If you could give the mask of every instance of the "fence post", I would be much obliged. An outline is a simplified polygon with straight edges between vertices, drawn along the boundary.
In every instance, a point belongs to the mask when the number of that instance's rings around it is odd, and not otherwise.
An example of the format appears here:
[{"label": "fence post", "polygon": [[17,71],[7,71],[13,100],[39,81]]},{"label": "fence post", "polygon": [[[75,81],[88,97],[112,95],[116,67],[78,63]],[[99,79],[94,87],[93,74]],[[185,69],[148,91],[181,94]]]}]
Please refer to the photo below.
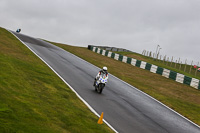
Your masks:
[{"label": "fence post", "polygon": [[179,71],[181,68],[182,61],[180,62]]},{"label": "fence post", "polygon": [[146,53],[146,50],[144,50],[144,57]]},{"label": "fence post", "polygon": [[175,69],[176,69],[176,65],[177,61],[176,59],[175,65]]},{"label": "fence post", "polygon": [[165,65],[168,65],[169,60],[169,56],[167,59],[167,64]]},{"label": "fence post", "polygon": [[149,56],[151,59],[151,54],[152,52],[150,51]]},{"label": "fence post", "polygon": [[185,64],[184,73],[186,69],[187,59],[185,60]]},{"label": "fence post", "polygon": [[198,61],[197,67],[195,73],[195,77],[196,75],[196,74],[198,67],[199,63]]},{"label": "fence post", "polygon": [[[178,64],[180,64],[180,56],[179,59],[177,63]],[[178,67],[178,66],[177,65],[177,67]],[[179,65],[179,67],[180,67],[180,66]]]},{"label": "fence post", "polygon": [[193,65],[193,61],[192,59],[191,66],[189,71],[189,75],[191,73],[192,63]]},{"label": "fence post", "polygon": [[144,51],[143,49],[142,54],[143,56]]},{"label": "fence post", "polygon": [[173,60],[173,55],[172,57],[170,67],[171,67]]},{"label": "fence post", "polygon": [[163,65],[164,63],[166,58],[166,54],[163,58]]},{"label": "fence post", "polygon": [[159,63],[161,61],[162,55],[160,55],[160,58]]},{"label": "fence post", "polygon": [[147,55],[145,56],[148,56],[149,52],[150,51],[147,51]]}]

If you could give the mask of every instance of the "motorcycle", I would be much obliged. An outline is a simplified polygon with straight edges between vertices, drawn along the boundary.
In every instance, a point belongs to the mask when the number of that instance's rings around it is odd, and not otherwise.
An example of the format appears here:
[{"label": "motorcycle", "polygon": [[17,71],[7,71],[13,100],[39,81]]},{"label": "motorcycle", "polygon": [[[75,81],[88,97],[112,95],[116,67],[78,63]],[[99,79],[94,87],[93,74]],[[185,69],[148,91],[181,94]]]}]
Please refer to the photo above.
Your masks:
[{"label": "motorcycle", "polygon": [[106,84],[108,79],[106,75],[105,74],[101,74],[97,80],[96,79],[95,87],[95,91],[96,91],[101,94],[105,86],[105,84]]},{"label": "motorcycle", "polygon": [[16,32],[19,33],[20,33],[21,29],[17,29]]}]

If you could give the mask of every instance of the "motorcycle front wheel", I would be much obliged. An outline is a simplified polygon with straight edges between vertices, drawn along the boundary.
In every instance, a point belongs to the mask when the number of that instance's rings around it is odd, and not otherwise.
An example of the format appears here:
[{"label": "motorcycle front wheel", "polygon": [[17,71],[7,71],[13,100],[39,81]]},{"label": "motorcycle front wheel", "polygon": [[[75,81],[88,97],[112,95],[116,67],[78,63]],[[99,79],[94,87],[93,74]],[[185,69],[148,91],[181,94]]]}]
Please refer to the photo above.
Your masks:
[{"label": "motorcycle front wheel", "polygon": [[98,93],[100,93],[101,94],[103,90],[104,85],[103,84],[99,84],[98,89]]},{"label": "motorcycle front wheel", "polygon": [[95,91],[97,91],[97,87],[95,85]]}]

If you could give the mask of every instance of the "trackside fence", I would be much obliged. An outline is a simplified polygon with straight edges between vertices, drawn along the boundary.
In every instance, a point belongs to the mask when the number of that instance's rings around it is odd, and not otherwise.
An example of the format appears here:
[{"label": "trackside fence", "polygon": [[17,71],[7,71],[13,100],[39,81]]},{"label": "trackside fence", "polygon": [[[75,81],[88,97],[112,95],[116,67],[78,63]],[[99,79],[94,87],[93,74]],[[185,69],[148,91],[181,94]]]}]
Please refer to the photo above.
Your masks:
[{"label": "trackside fence", "polygon": [[130,64],[134,66],[138,67],[142,69],[145,69],[153,73],[159,74],[165,77],[173,80],[180,83],[185,84],[197,89],[200,89],[200,81],[198,79],[189,77],[179,73],[163,68],[160,67],[149,63],[132,58],[115,53],[111,52],[112,51],[102,49],[91,45],[88,45],[88,49],[99,54],[103,55],[125,63]]}]

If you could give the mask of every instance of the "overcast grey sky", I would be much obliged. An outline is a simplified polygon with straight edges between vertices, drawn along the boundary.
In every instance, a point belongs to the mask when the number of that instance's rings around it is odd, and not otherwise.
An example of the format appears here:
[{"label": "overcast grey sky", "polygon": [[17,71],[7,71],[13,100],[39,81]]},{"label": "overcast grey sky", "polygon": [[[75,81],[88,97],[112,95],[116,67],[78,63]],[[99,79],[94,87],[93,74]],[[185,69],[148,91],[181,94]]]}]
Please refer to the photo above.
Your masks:
[{"label": "overcast grey sky", "polygon": [[181,57],[183,59],[193,60],[196,62],[200,61],[199,51],[200,49],[200,0],[0,0],[0,26],[14,31],[18,28],[22,29],[21,33],[40,38],[53,41],[78,46],[82,46],[86,47],[90,44],[94,45],[111,46],[124,48],[141,54],[144,49],[155,52],[158,43],[162,49],[159,51],[163,55],[173,56],[177,58]]}]

